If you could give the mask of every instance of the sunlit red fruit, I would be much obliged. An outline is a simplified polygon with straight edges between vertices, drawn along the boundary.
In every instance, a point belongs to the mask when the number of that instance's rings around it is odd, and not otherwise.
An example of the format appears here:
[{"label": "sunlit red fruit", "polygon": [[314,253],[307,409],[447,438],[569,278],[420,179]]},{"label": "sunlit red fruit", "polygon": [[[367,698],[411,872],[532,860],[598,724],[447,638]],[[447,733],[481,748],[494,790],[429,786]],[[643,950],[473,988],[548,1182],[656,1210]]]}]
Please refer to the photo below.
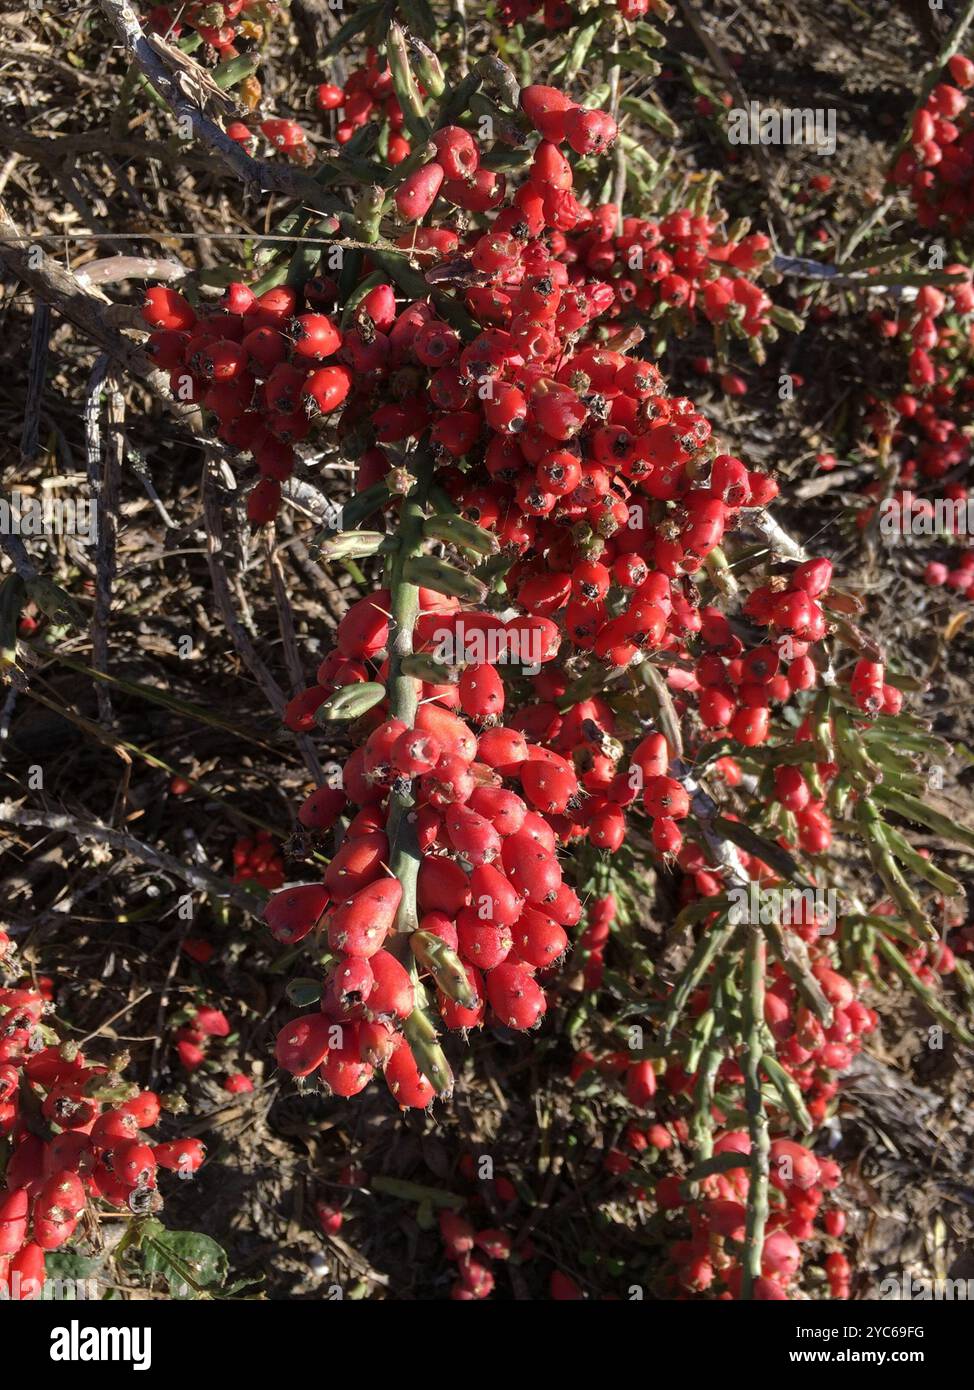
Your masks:
[{"label": "sunlit red fruit", "polygon": [[[145,1132],[158,1124],[161,1106],[157,1094],[130,1086],[130,1099],[103,1101],[96,1096],[108,1068],[88,1061],[82,1053],[43,1041],[39,1025],[50,1007],[43,993],[34,990],[0,988],[0,1031],[5,1059],[0,1063],[0,1142],[5,1160],[4,1186],[0,1191],[0,1295],[17,1300],[39,1297],[45,1281],[44,1254],[63,1247],[74,1235],[90,1203],[101,1201],[143,1216],[162,1205],[156,1192],[158,1166],[192,1171],[204,1160],[199,1140],[155,1144]],[[44,1115],[46,1138],[37,1120]],[[215,1019],[204,1017],[204,1023],[215,1027]]]}]

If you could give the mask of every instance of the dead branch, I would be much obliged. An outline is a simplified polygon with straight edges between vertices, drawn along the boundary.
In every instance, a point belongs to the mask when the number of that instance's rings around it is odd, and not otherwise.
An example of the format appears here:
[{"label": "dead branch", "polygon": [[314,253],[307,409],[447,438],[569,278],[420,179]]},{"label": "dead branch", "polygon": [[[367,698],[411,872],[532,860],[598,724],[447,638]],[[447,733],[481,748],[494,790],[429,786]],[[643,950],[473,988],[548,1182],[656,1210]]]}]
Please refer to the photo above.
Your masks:
[{"label": "dead branch", "polygon": [[261,905],[250,892],[201,868],[180,861],[165,851],[146,844],[130,835],[93,822],[86,822],[64,813],[35,811],[24,809],[10,802],[0,803],[0,823],[28,828],[41,828],[108,845],[121,853],[129,854],[140,862],[170,874],[206,894],[228,900],[250,916],[259,917]]}]

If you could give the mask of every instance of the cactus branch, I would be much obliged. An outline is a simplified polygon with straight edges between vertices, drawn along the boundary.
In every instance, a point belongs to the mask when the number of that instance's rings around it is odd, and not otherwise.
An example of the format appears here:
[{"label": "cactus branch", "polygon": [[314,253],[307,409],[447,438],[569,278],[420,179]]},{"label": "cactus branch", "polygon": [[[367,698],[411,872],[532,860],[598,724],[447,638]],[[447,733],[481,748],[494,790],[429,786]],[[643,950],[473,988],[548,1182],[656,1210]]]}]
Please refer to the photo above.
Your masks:
[{"label": "cactus branch", "polygon": [[[389,555],[387,562],[388,585],[391,597],[388,685],[389,719],[400,720],[408,727],[413,727],[418,706],[420,681],[402,671],[402,660],[412,654],[412,634],[419,612],[419,587],[407,578],[408,561],[420,552],[423,540],[424,501],[429,482],[431,464],[428,458],[418,454],[418,478],[401,505],[398,548]],[[403,886],[403,895],[396,921],[396,931],[411,932],[417,929],[416,889],[419,861],[419,852],[414,821],[410,818],[415,806],[409,790],[396,785],[390,792],[387,824],[392,870]]]},{"label": "cactus branch", "polygon": [[[391,949],[411,969],[416,1005],[404,1024],[403,1031],[417,1065],[440,1096],[451,1093],[453,1081],[451,1070],[437,1039],[435,1029],[423,1007],[425,992],[416,971],[415,958],[408,954],[408,939],[418,928],[417,888],[420,854],[415,823],[415,807],[409,786],[395,783],[390,791],[387,825],[391,870],[403,888],[395,925],[398,939],[393,939]],[[432,473],[432,461],[422,445],[411,460],[417,479],[401,503],[398,545],[388,553],[386,567],[391,606],[387,685],[389,718],[413,727],[419,703],[420,681],[403,670],[403,661],[412,655],[412,633],[420,611],[419,587],[407,577],[408,562],[421,553],[426,500]]]},{"label": "cactus branch", "polygon": [[744,1071],[745,1083],[745,1100],[751,1149],[750,1178],[748,1194],[742,1288],[742,1299],[753,1299],[755,1281],[760,1277],[766,1223],[769,1209],[768,1190],[770,1139],[760,1077],[763,1052],[761,1035],[764,1018],[765,972],[765,942],[759,926],[752,924],[748,929],[744,963],[745,983],[743,1018],[745,1033]]}]

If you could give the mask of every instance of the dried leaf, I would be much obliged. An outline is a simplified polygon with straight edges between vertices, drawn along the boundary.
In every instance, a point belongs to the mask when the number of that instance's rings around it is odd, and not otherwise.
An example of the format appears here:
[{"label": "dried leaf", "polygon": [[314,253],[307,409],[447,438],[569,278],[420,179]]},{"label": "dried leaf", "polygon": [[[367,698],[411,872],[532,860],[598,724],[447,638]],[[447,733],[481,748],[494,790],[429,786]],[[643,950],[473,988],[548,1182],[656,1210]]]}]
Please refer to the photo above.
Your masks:
[{"label": "dried leaf", "polygon": [[146,39],[173,76],[176,85],[183,96],[202,111],[212,115],[227,116],[240,114],[237,101],[218,86],[206,71],[189,56],[156,34],[146,34]]},{"label": "dried leaf", "polygon": [[950,643],[967,621],[969,614],[968,609],[958,609],[951,616],[944,628],[942,635],[945,642]]}]

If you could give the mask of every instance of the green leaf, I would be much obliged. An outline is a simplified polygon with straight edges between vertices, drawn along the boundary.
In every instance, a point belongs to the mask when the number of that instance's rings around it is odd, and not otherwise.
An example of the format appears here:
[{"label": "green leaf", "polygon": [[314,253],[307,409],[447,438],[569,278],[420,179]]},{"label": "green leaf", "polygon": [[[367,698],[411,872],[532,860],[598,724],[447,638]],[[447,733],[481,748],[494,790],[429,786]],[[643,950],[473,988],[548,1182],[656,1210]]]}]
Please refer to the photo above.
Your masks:
[{"label": "green leaf", "polygon": [[340,687],[325,700],[315,713],[314,722],[320,728],[337,721],[357,719],[369,711],[385,697],[386,689],[381,682],[364,682]]},{"label": "green leaf", "polygon": [[19,617],[26,598],[26,588],[22,579],[17,574],[10,574],[0,584],[0,667],[15,664],[16,660]]},{"label": "green leaf", "polygon": [[761,1056],[761,1066],[774,1087],[794,1124],[806,1135],[812,1132],[814,1125],[802,1099],[801,1092],[797,1084],[774,1057],[768,1053]]},{"label": "green leaf", "polygon": [[159,1275],[166,1279],[173,1298],[195,1299],[212,1286],[220,1286],[225,1283],[228,1272],[228,1257],[220,1245],[205,1234],[190,1232],[175,1232],[162,1229],[145,1235],[142,1245],[144,1270],[147,1274]]},{"label": "green leaf", "polygon": [[459,1212],[466,1204],[466,1198],[446,1190],[422,1185],[412,1181],[378,1174],[371,1179],[370,1186],[371,1190],[405,1201],[419,1204],[427,1202],[434,1207],[445,1207]]},{"label": "green leaf", "polygon": [[26,581],[27,596],[55,623],[80,629],[86,627],[86,618],[84,612],[69,594],[56,584],[41,575]]},{"label": "green leaf", "polygon": [[72,1301],[82,1299],[89,1302],[84,1287],[85,1281],[92,1281],[93,1291],[97,1290],[97,1297],[101,1297],[101,1277],[105,1270],[104,1259],[95,1257],[86,1257],[75,1251],[62,1250],[47,1253],[44,1260],[46,1281],[42,1296],[45,1300]]},{"label": "green leaf", "polygon": [[550,74],[551,78],[557,78],[562,87],[570,86],[584,66],[596,35],[602,24],[601,15],[595,21],[580,27],[568,52],[551,67]]},{"label": "green leaf", "polygon": [[949,841],[974,849],[974,830],[928,805],[918,797],[896,792],[881,783],[874,791],[874,798],[895,813],[924,826]]},{"label": "green leaf", "polygon": [[301,977],[291,980],[286,989],[286,994],[291,1003],[302,1008],[318,1003],[321,997],[322,989],[319,981],[305,977]]},{"label": "green leaf", "polygon": [[653,59],[637,50],[627,50],[614,55],[620,66],[628,70],[652,77],[657,76],[661,71],[661,65]]},{"label": "green leaf", "polygon": [[675,140],[679,138],[679,127],[666,112],[654,104],[636,96],[624,96],[620,102],[620,110],[634,116],[646,123],[657,133],[668,139]]},{"label": "green leaf", "polygon": [[634,30],[634,36],[638,42],[650,48],[657,48],[664,47],[666,42],[665,37],[655,28],[651,25],[646,23],[637,23]]}]

